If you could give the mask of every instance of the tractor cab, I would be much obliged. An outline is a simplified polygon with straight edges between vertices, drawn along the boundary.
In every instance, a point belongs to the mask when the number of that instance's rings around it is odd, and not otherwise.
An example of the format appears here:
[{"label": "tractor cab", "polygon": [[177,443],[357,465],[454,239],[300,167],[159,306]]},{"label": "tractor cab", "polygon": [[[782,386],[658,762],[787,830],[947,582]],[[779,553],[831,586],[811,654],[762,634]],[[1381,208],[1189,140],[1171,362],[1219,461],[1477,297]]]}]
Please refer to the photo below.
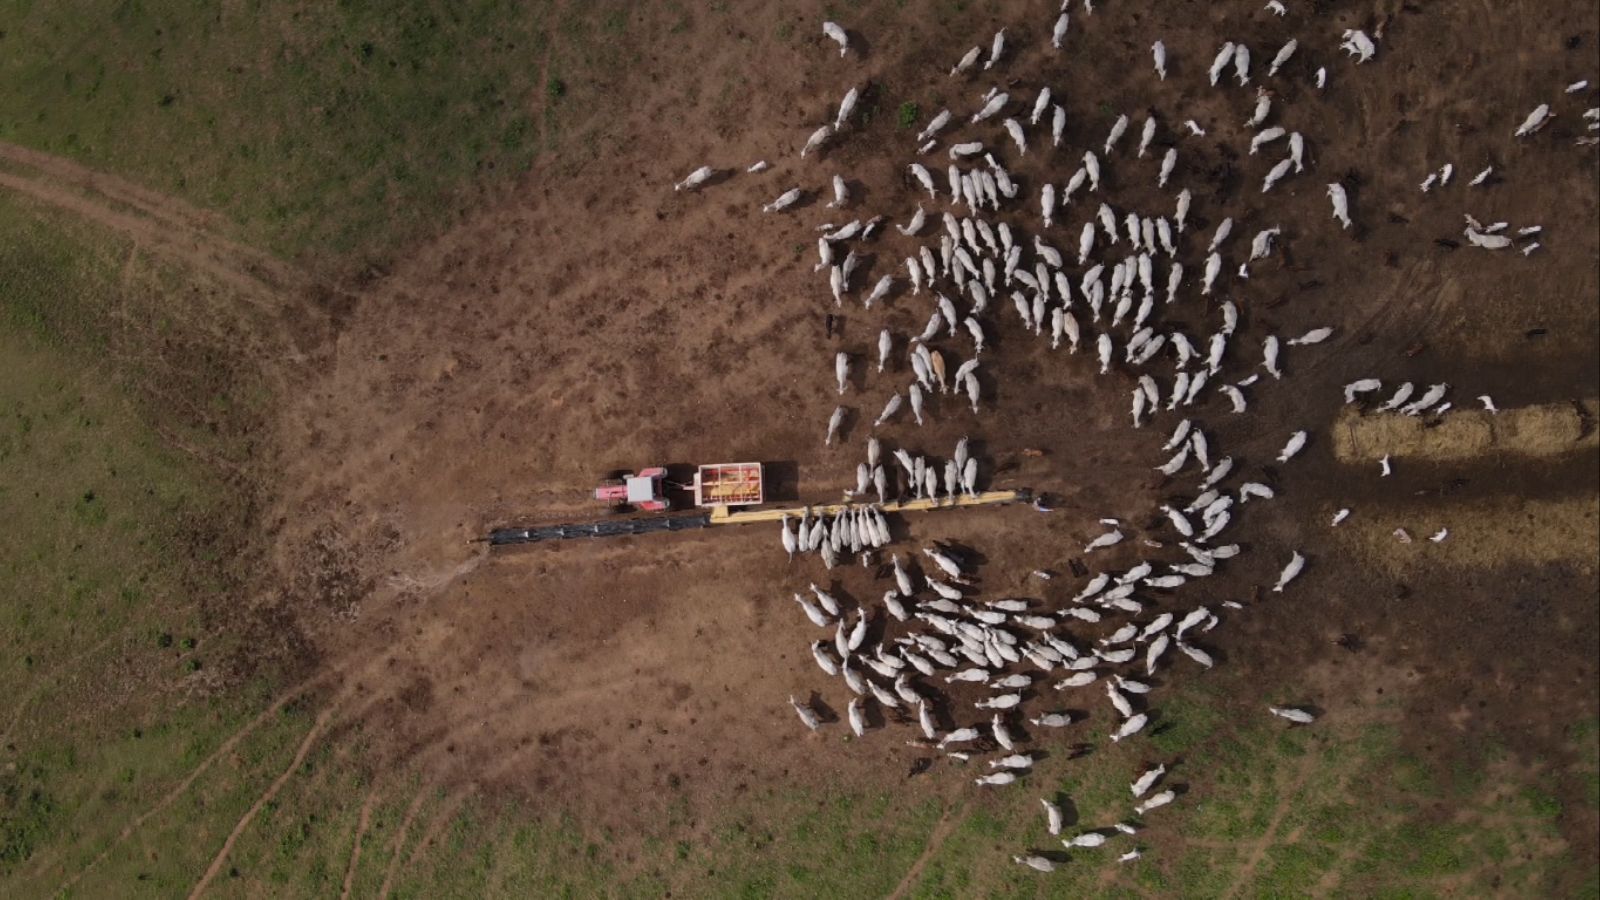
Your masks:
[{"label": "tractor cab", "polygon": [[632,509],[654,511],[666,511],[671,505],[665,493],[665,478],[667,471],[664,467],[651,467],[635,473],[627,472],[618,473],[600,484],[595,491],[595,500],[609,504],[618,509]]}]

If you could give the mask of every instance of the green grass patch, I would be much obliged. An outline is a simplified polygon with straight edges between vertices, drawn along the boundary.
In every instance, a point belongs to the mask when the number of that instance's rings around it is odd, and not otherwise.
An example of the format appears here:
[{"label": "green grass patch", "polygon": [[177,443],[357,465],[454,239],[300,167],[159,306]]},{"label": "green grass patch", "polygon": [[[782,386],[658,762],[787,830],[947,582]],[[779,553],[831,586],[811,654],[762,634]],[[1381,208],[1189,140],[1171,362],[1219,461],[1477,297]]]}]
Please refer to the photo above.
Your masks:
[{"label": "green grass patch", "polygon": [[1160,717],[1151,728],[1149,744],[1163,754],[1176,754],[1188,750],[1214,734],[1222,720],[1219,712],[1209,697],[1197,691],[1186,691],[1168,698],[1158,706]]},{"label": "green grass patch", "polygon": [[[224,561],[195,554],[191,536],[200,523],[225,520],[233,493],[212,467],[173,447],[163,429],[185,429],[182,416],[152,421],[153,397],[140,379],[147,371],[122,364],[132,350],[128,323],[159,311],[173,346],[183,345],[184,294],[167,294],[175,275],[145,266],[137,276],[126,276],[127,243],[7,195],[0,198],[0,467],[0,514],[8,524],[0,534],[0,621],[0,692],[6,753],[0,771],[0,892],[10,896],[47,895],[108,847],[112,854],[78,889],[86,894],[175,893],[186,891],[208,852],[286,758],[281,753],[308,724],[303,715],[277,718],[240,748],[239,755],[139,830],[137,838],[113,847],[113,836],[206,758],[270,696],[268,683],[234,683],[226,700],[211,700],[199,680],[211,671],[209,653],[226,654],[231,640],[210,637],[202,605],[213,585],[230,584]],[[194,428],[192,446],[224,454],[227,429]]]},{"label": "green grass patch", "polygon": [[608,95],[607,68],[619,63],[630,41],[624,4],[578,5],[560,13],[556,3],[479,0],[442,4],[420,0],[385,3],[253,3],[237,10],[170,0],[144,0],[90,8],[57,4],[10,3],[0,10],[6,54],[0,65],[0,138],[82,161],[231,216],[252,240],[283,254],[346,257],[380,256],[396,244],[439,229],[472,199],[474,191],[525,171],[583,116],[592,116]]},{"label": "green grass patch", "polygon": [[1569,738],[1576,747],[1579,763],[1578,779],[1582,788],[1579,799],[1590,809],[1600,809],[1600,718],[1590,717],[1574,724],[1569,730]]}]

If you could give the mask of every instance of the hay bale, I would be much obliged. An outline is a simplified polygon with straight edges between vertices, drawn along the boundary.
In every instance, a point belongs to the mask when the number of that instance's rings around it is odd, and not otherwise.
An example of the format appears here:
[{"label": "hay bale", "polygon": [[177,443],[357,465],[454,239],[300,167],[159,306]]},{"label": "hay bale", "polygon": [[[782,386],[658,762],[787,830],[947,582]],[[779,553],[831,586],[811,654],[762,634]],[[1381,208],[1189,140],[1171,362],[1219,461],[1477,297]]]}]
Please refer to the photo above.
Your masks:
[{"label": "hay bale", "polygon": [[1490,452],[1540,456],[1556,455],[1574,449],[1584,437],[1582,418],[1571,404],[1563,403],[1504,410],[1495,415],[1482,410],[1463,410],[1436,417],[1407,416],[1394,413],[1366,416],[1347,409],[1333,428],[1334,453],[1341,462],[1368,462],[1387,455],[1399,459],[1454,460],[1473,458]]},{"label": "hay bale", "polygon": [[1503,413],[1495,424],[1497,450],[1533,455],[1548,455],[1562,452],[1573,447],[1582,436],[1583,424],[1575,408],[1568,404],[1521,408]]}]

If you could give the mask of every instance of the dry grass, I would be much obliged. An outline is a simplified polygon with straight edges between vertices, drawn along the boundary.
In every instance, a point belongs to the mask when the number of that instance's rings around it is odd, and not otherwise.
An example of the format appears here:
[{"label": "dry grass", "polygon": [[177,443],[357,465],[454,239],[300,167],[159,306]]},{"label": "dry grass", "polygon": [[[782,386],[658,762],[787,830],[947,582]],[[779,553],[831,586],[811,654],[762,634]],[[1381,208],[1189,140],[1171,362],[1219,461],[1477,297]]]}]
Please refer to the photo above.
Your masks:
[{"label": "dry grass", "polygon": [[[1331,532],[1347,552],[1394,575],[1422,564],[1488,570],[1510,565],[1572,565],[1593,575],[1600,550],[1600,497],[1547,500],[1507,497],[1443,506],[1399,506],[1392,504],[1354,511],[1350,519]],[[1449,528],[1448,538],[1437,544],[1427,539],[1441,528]],[[1403,528],[1413,540],[1408,544],[1394,534]]]},{"label": "dry grass", "polygon": [[1573,404],[1559,403],[1505,410],[1495,414],[1477,410],[1465,410],[1434,418],[1388,414],[1364,416],[1348,410],[1332,428],[1335,455],[1341,462],[1370,461],[1386,456],[1443,461],[1468,459],[1491,453],[1530,456],[1553,456],[1596,445],[1596,431],[1586,430],[1584,419]]}]

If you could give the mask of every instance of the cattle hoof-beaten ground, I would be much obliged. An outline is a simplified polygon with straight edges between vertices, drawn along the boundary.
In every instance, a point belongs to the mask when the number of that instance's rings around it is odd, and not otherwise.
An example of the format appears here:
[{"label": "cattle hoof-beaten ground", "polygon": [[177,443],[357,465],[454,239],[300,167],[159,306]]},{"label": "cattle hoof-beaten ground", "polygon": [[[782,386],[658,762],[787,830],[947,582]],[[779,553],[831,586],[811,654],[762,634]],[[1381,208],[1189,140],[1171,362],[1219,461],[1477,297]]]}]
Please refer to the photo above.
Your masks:
[{"label": "cattle hoof-beaten ground", "polygon": [[[1516,3],[1485,10],[1388,3],[864,3],[390,5],[380,10],[295,3],[242,17],[158,1],[99,14],[49,7],[0,13],[11,56],[0,90],[0,262],[7,649],[0,670],[0,881],[6,894],[1003,896],[1049,894],[1586,895],[1600,876],[1596,407],[1597,220],[1593,9]],[[602,518],[591,491],[611,471],[761,459],[774,505],[851,503],[846,514],[491,550],[489,529]],[[1010,489],[1027,502],[948,507]],[[898,513],[887,502],[922,497],[941,509]]]}]

